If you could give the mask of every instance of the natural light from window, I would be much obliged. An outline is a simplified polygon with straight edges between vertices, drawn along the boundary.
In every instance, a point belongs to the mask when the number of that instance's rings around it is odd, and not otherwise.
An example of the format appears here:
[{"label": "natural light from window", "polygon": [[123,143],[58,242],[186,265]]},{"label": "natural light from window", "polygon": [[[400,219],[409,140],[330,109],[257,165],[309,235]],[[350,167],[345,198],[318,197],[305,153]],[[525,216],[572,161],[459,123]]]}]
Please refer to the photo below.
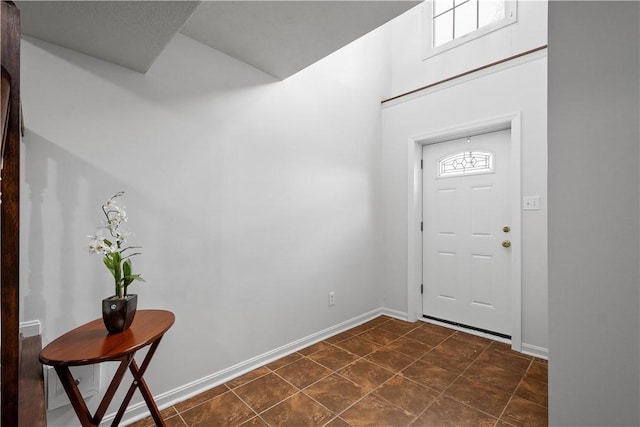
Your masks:
[{"label": "natural light from window", "polygon": [[433,15],[434,47],[438,46],[468,34],[476,30],[503,20],[505,17],[505,0],[434,0],[433,5],[434,12]]},{"label": "natural light from window", "polygon": [[424,32],[425,40],[425,57],[431,56],[492,32],[516,21],[516,0],[432,0],[425,3],[425,25],[428,30]]}]

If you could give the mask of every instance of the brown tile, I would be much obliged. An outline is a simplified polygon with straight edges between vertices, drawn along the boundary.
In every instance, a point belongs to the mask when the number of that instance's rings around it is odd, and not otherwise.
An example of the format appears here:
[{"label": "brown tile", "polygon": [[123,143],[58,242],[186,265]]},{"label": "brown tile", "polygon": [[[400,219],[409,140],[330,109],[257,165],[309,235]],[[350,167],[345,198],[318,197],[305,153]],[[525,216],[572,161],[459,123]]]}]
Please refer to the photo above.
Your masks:
[{"label": "brown tile", "polygon": [[356,335],[351,331],[350,330],[338,334],[326,339],[325,341],[332,344],[340,342],[354,337]]},{"label": "brown tile", "polygon": [[223,384],[203,392],[191,398],[176,404],[175,409],[179,412],[183,412],[193,407],[205,402],[218,396],[230,390]]},{"label": "brown tile", "polygon": [[346,379],[339,375],[334,374],[315,383],[305,389],[304,393],[308,395],[323,405],[330,410],[337,414],[341,412],[355,402],[362,398],[365,394],[364,388]]},{"label": "brown tile", "polygon": [[297,352],[301,354],[307,356],[323,349],[330,346],[331,345],[326,342],[322,341],[302,349]]},{"label": "brown tile", "polygon": [[233,392],[229,391],[182,413],[180,415],[189,427],[208,426],[221,426],[238,425],[250,419],[256,415],[251,409],[236,396]]},{"label": "brown tile", "polygon": [[137,421],[128,425],[131,427],[151,427],[154,423],[154,422],[151,416],[144,418]]},{"label": "brown tile", "polygon": [[393,374],[387,370],[364,359],[361,359],[344,368],[338,372],[340,375],[350,380],[363,387],[367,392],[372,390],[393,376]]},{"label": "brown tile", "polygon": [[308,358],[303,358],[284,367],[277,370],[276,373],[283,378],[300,389],[304,388],[329,375],[333,372]]},{"label": "brown tile", "polygon": [[450,331],[446,332],[440,330],[432,327],[426,327],[423,324],[422,326],[411,331],[404,336],[411,339],[427,344],[431,346],[435,346],[439,344],[453,334],[454,331]]},{"label": "brown tile", "polygon": [[280,368],[296,361],[304,357],[301,353],[295,352],[279,359],[265,366],[274,371]]},{"label": "brown tile", "polygon": [[521,427],[548,427],[548,412],[547,408],[536,404],[528,400],[514,396],[507,406],[501,418],[501,420],[514,426]]},{"label": "brown tile", "polygon": [[353,328],[348,330],[355,335],[361,334],[369,330],[382,325],[390,320],[390,318],[383,316],[378,317]]},{"label": "brown tile", "polygon": [[349,427],[350,425],[345,421],[339,417],[335,417],[335,418],[325,425],[325,427]]},{"label": "brown tile", "polygon": [[493,341],[487,338],[459,331],[458,331],[450,338],[456,341],[465,342],[473,344],[478,344],[485,348],[495,341]]},{"label": "brown tile", "polygon": [[293,427],[306,426],[322,426],[334,416],[331,412],[302,393],[298,393],[293,396],[262,413],[261,416],[270,426],[276,426],[280,427],[289,426]]},{"label": "brown tile", "polygon": [[453,398],[458,401],[466,404],[496,417],[499,417],[509,401],[511,395],[494,388],[487,384],[462,377],[459,377],[444,393],[448,396]]},{"label": "brown tile", "polygon": [[540,363],[548,366],[548,360],[536,357],[533,357],[533,362],[536,363]]},{"label": "brown tile", "polygon": [[476,360],[463,374],[464,377],[474,380],[486,383],[498,389],[510,394],[514,392],[520,381],[523,375],[517,372],[509,371],[498,366],[481,361]]},{"label": "brown tile", "polygon": [[366,356],[364,358],[395,373],[399,372],[410,364],[414,362],[415,359],[385,347],[383,347]]},{"label": "brown tile", "polygon": [[542,406],[548,407],[548,385],[542,382],[536,381],[530,377],[525,376],[519,385],[514,394],[525,399],[529,400]]},{"label": "brown tile", "polygon": [[438,346],[449,349],[451,352],[470,359],[475,359],[488,347],[491,342],[487,339],[457,332]]},{"label": "brown tile", "polygon": [[394,341],[400,337],[400,335],[385,330],[380,328],[376,328],[368,331],[358,336],[359,338],[367,340],[383,346],[388,344]]},{"label": "brown tile", "polygon": [[251,408],[258,413],[295,394],[298,390],[274,373],[270,373],[235,389],[234,392]]},{"label": "brown tile", "polygon": [[440,391],[444,390],[455,381],[459,374],[448,370],[429,362],[419,360],[407,367],[402,373],[406,377],[415,381],[421,384]]},{"label": "brown tile", "polygon": [[496,419],[475,409],[446,397],[440,397],[433,402],[427,409],[412,425],[412,427],[492,427],[496,424]]},{"label": "brown tile", "polygon": [[[149,416],[128,425],[134,427],[151,427],[156,425],[155,422],[151,416]],[[160,412],[163,419],[168,424],[170,419],[177,416],[178,414],[177,410],[172,406],[165,409]],[[178,426],[183,426],[185,423],[181,424],[177,423]],[[179,422],[174,420],[173,422]]]},{"label": "brown tile", "polygon": [[240,425],[240,427],[270,427],[263,419],[258,416],[257,416]]},{"label": "brown tile", "polygon": [[528,378],[541,382],[548,383],[548,365],[546,364],[538,363],[534,361],[529,367],[525,375]]},{"label": "brown tile", "polygon": [[390,317],[385,315],[381,315],[365,323],[364,325],[367,325],[373,328],[373,327],[377,327],[382,325],[394,319]]},{"label": "brown tile", "polygon": [[421,328],[429,331],[435,334],[439,334],[444,336],[447,337],[457,332],[456,330],[447,327],[441,326],[435,324],[424,322],[421,324]]},{"label": "brown tile", "polygon": [[336,344],[337,346],[357,355],[362,357],[376,350],[380,345],[364,339],[357,337],[350,339]]},{"label": "brown tile", "polygon": [[340,369],[356,360],[359,356],[337,347],[332,346],[319,351],[309,356],[309,358],[326,367],[335,371]]},{"label": "brown tile", "polygon": [[460,373],[466,369],[473,361],[473,360],[457,353],[451,346],[445,346],[444,343],[435,347],[429,352],[422,357],[422,360],[444,368],[453,372]]},{"label": "brown tile", "polygon": [[379,328],[393,333],[399,335],[403,335],[420,326],[420,323],[412,323],[395,319],[390,319],[389,321],[379,326]]},{"label": "brown tile", "polygon": [[263,366],[247,373],[241,376],[227,382],[226,385],[231,389],[232,389],[247,383],[272,372],[269,368]]},{"label": "brown tile", "polygon": [[494,343],[481,354],[478,358],[478,360],[502,367],[504,369],[523,374],[528,368],[531,363],[531,358],[523,355],[510,349],[499,347]]},{"label": "brown tile", "polygon": [[[185,423],[180,416],[176,415],[176,416],[166,419],[164,419],[166,427],[189,427]],[[155,423],[151,425],[155,426]]]},{"label": "brown tile", "polygon": [[433,347],[424,343],[404,337],[400,337],[400,338],[387,345],[386,348],[394,350],[409,356],[415,359],[423,357],[426,353],[432,349]]},{"label": "brown tile", "polygon": [[420,385],[412,381],[401,375],[396,375],[388,381],[375,390],[374,394],[417,416],[439,395],[439,392]]},{"label": "brown tile", "polygon": [[373,395],[368,395],[340,415],[346,422],[353,426],[393,426],[395,427],[406,426],[414,420],[415,416],[385,400]]},{"label": "brown tile", "polygon": [[[509,345],[427,323],[408,323],[382,315],[366,323],[289,355],[185,401],[163,411],[164,418],[169,427],[232,425],[264,427],[268,425],[314,425],[313,414],[306,408],[320,408],[321,423],[328,427],[346,427],[360,423],[393,426],[409,423],[426,408],[414,425],[445,426],[449,425],[510,427],[546,425],[548,361],[512,351]],[[498,423],[490,414],[499,415],[499,407],[504,404],[504,395],[514,392]],[[150,417],[132,424],[137,427],[150,427],[155,424]],[[269,414],[269,422],[257,413]],[[395,376],[389,370],[402,371]],[[297,387],[306,387],[301,393]],[[331,369],[339,372],[331,375]]]}]

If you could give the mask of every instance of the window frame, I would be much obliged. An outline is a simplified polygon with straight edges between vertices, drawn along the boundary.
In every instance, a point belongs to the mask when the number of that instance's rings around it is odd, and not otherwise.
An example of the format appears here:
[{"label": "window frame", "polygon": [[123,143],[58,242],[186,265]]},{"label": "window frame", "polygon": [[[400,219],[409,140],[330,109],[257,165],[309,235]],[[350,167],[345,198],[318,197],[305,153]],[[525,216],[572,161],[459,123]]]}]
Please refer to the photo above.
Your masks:
[{"label": "window frame", "polygon": [[[496,167],[496,156],[494,151],[483,149],[466,149],[451,152],[439,158],[437,162],[436,173],[436,179],[446,179],[463,177],[477,175],[494,174]],[[473,169],[468,170],[464,167],[457,171],[452,171],[442,170],[447,167],[443,164],[447,161],[458,157],[462,155],[465,159],[467,153],[474,157],[478,154],[487,158],[487,167],[483,168]]]},{"label": "window frame", "polygon": [[432,0],[425,0],[422,11],[423,25],[422,24],[423,32],[423,50],[422,54],[423,60],[425,60],[482,37],[517,22],[517,0],[505,0],[505,18],[494,23],[484,26],[459,37],[444,43],[440,46],[434,47],[434,16],[435,2]]}]

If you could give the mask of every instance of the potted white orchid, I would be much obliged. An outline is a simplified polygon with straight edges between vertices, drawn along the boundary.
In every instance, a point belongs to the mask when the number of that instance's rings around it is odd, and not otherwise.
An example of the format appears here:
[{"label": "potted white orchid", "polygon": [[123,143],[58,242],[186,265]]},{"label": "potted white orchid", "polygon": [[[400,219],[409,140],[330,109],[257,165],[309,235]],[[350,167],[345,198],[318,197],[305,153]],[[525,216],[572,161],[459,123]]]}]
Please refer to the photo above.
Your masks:
[{"label": "potted white orchid", "polygon": [[115,291],[114,295],[103,300],[102,307],[105,325],[110,332],[122,332],[130,326],[134,318],[137,305],[137,295],[128,293],[128,287],[136,280],[145,281],[140,275],[132,273],[132,257],[141,253],[135,251],[139,246],[129,246],[127,242],[130,233],[123,228],[123,223],[127,221],[126,211],[118,203],[117,199],[123,196],[124,192],[120,191],[106,201],[101,207],[106,220],[102,227],[98,228],[95,235],[90,236],[89,252],[103,255],[103,262],[114,278]]}]

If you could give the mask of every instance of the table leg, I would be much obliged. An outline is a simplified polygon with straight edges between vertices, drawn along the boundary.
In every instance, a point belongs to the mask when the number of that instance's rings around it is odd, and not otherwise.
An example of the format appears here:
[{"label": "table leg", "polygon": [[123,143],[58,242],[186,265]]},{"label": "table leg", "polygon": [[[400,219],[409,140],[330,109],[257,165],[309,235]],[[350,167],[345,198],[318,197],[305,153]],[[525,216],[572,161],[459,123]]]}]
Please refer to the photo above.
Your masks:
[{"label": "table leg", "polygon": [[161,427],[165,427],[164,421],[143,377],[146,370],[162,338],[162,336],[151,345],[147,354],[139,368],[135,360],[132,360],[129,367],[134,379],[113,421],[112,426],[117,426],[122,418],[127,407],[137,387],[139,389],[146,403],[157,426]]},{"label": "table leg", "polygon": [[99,425],[121,382],[127,369],[133,360],[132,355],[122,360],[107,390],[100,403],[95,415],[91,415],[71,373],[68,366],[55,366],[56,371],[74,409],[83,427],[95,426]]},{"label": "table leg", "polygon": [[55,369],[66,393],[78,417],[80,422],[83,427],[95,427],[100,423],[95,423],[86,405],[82,396],[79,391],[74,379],[67,366],[55,366]]},{"label": "table leg", "polygon": [[123,379],[127,369],[134,360],[134,354],[130,354],[122,360],[114,376],[101,401],[94,417],[98,424],[104,416],[113,398]]}]

